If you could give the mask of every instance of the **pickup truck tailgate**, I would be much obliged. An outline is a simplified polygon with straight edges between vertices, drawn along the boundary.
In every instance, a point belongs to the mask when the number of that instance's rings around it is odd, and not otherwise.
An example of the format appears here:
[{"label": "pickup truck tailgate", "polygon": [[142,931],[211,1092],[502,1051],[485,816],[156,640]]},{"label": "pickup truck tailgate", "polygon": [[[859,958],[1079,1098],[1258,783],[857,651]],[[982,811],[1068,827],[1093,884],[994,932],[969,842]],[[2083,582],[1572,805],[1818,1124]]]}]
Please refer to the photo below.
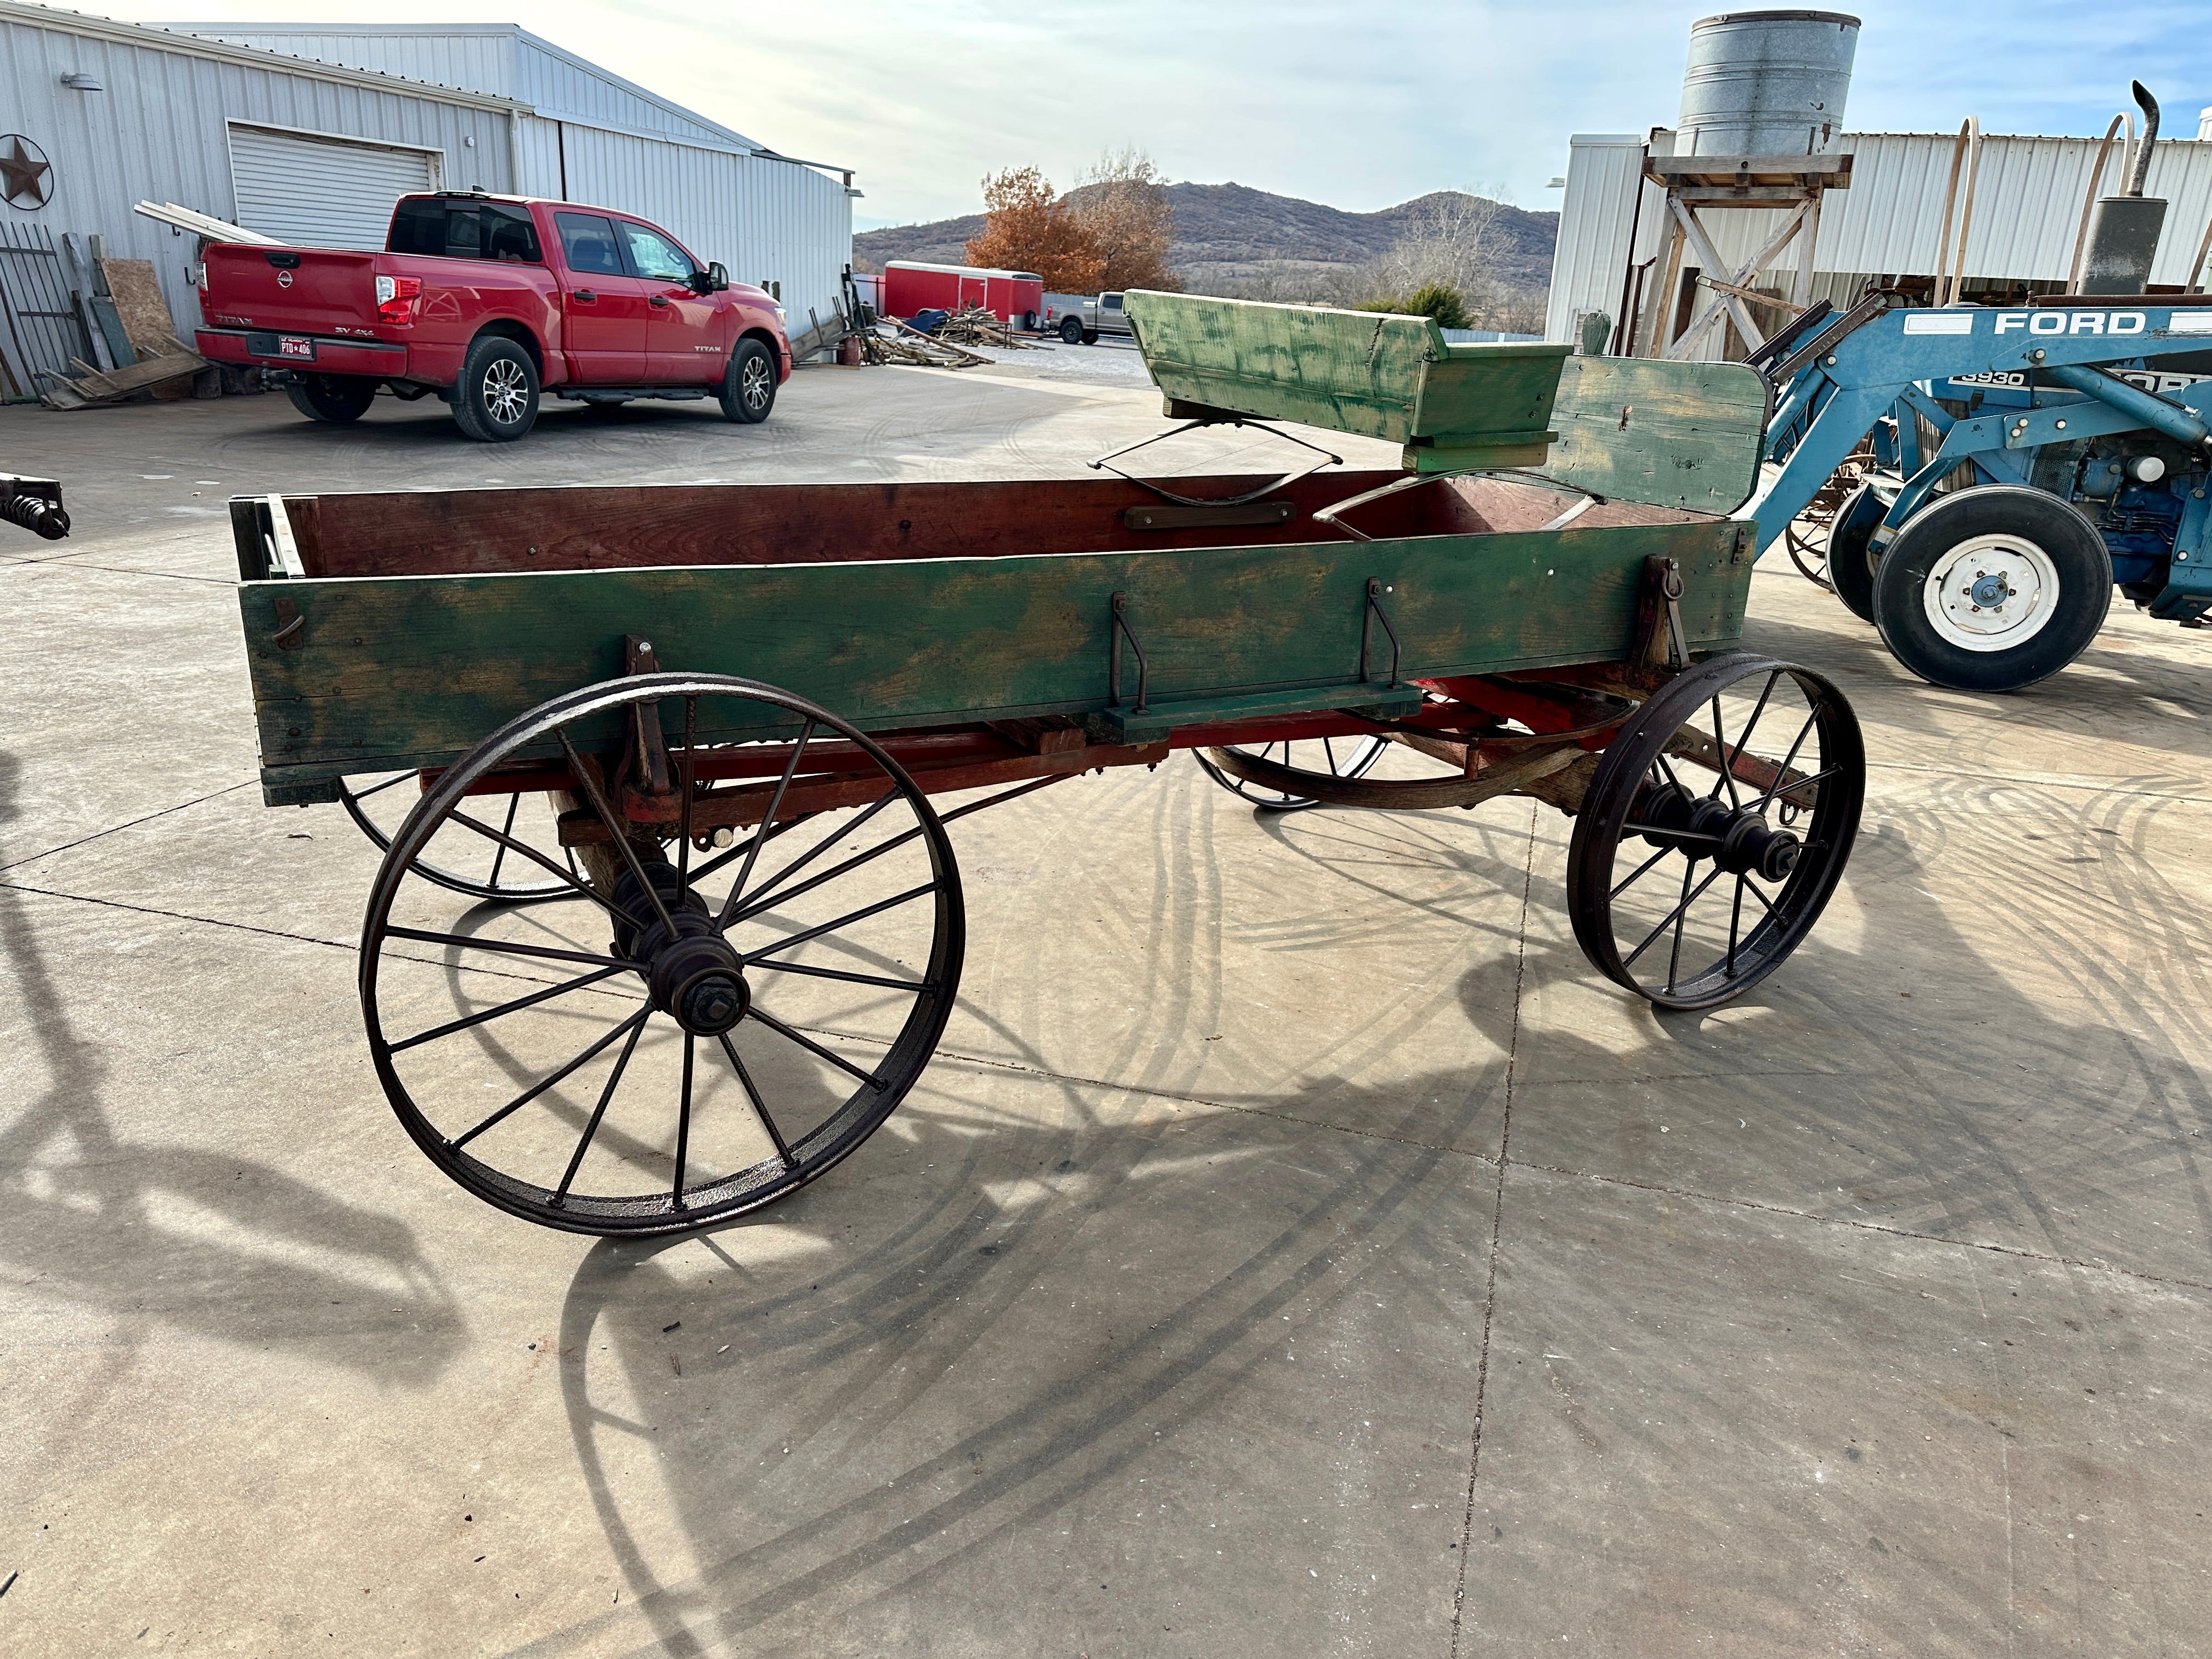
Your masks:
[{"label": "pickup truck tailgate", "polygon": [[207,250],[205,309],[210,323],[313,334],[365,333],[375,325],[374,264],[380,256],[373,252],[223,244]]}]

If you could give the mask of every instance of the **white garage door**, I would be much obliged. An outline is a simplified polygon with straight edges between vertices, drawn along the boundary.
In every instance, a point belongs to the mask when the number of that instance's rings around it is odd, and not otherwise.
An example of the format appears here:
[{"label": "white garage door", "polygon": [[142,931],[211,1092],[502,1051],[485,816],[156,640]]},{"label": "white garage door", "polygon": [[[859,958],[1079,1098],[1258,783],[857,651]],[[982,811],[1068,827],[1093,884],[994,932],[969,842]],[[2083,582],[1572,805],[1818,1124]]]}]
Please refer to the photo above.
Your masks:
[{"label": "white garage door", "polygon": [[382,248],[396,199],[404,194],[439,187],[439,153],[234,125],[228,131],[239,223],[294,245],[365,250]]}]

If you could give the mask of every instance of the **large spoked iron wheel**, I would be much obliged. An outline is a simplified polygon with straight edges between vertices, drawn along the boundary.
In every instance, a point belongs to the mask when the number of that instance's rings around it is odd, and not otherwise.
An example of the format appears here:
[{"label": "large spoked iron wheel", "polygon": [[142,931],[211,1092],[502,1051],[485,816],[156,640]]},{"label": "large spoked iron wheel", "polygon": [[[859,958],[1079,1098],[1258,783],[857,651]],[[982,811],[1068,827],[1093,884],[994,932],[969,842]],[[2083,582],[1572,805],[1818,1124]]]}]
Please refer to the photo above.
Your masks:
[{"label": "large spoked iron wheel", "polygon": [[[961,886],[948,839],[926,796],[880,746],[826,710],[773,688],[730,677],[659,672],[593,687],[548,702],[503,727],[437,780],[392,837],[364,920],[359,984],[372,1057],[395,1113],[420,1148],[458,1184],[501,1209],[552,1228],[611,1237],[672,1233],[726,1219],[782,1198],[831,1169],[885,1121],[926,1067],[953,1006],[965,945]],[[494,838],[588,903],[466,909],[417,863],[434,839],[454,828]],[[472,793],[518,759],[566,761],[578,781],[560,828],[585,874],[498,829],[511,796]],[[672,823],[636,825],[610,792],[623,735],[659,723],[666,738]],[[736,843],[704,857],[713,826],[735,823]],[[787,732],[774,743],[720,737]]]},{"label": "large spoked iron wheel", "polygon": [[1566,896],[1576,938],[1590,962],[1612,980],[1665,1009],[1711,1008],[1738,996],[1776,969],[1807,936],[1836,888],[1856,831],[1864,796],[1864,750],[1856,717],[1837,688],[1809,669],[1751,654],[1732,654],[1687,670],[1646,702],[1604,751],[1577,815],[1570,849]]},{"label": "large spoked iron wheel", "polygon": [[[499,840],[450,820],[414,861],[417,874],[453,892],[494,902],[526,902],[577,897],[584,875],[573,850],[559,848],[552,807],[543,794],[516,794],[487,799],[487,826],[501,832]],[[381,850],[388,850],[392,838],[420,798],[419,773],[412,770],[341,780],[341,805],[369,841]],[[557,877],[510,844],[519,840],[565,867]]]},{"label": "large spoked iron wheel", "polygon": [[[1281,777],[1274,770],[1341,782],[1364,778],[1389,746],[1386,737],[1372,736],[1289,740],[1249,748],[1231,747],[1211,751],[1194,749],[1191,753],[1212,781],[1261,811],[1278,812],[1302,810],[1323,804],[1320,797],[1297,792],[1296,780]],[[1262,781],[1227,769],[1242,762]]]}]

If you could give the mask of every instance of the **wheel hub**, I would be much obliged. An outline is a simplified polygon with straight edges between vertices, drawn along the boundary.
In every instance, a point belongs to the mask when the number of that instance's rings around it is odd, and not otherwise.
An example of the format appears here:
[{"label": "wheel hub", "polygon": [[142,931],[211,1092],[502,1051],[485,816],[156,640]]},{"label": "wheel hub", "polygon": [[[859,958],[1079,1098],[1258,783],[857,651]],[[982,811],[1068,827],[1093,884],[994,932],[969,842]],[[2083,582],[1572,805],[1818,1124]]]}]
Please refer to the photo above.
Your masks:
[{"label": "wheel hub", "polygon": [[1645,788],[1631,811],[1631,822],[1645,826],[1640,838],[1652,847],[1680,851],[1693,858],[1709,859],[1730,873],[1756,875],[1769,882],[1784,880],[1795,868],[1803,848],[1801,838],[1791,830],[1770,824],[1764,815],[1716,798],[1694,796],[1676,783]]},{"label": "wheel hub", "polygon": [[2056,568],[2047,552],[2022,537],[1994,533],[1966,539],[1934,559],[1925,578],[1923,610],[1937,634],[1950,644],[1970,651],[1984,652],[2013,649],[2035,636],[2051,618],[2060,588]]},{"label": "wheel hub", "polygon": [[616,905],[630,915],[652,914],[653,920],[641,931],[618,921],[613,952],[637,963],[646,974],[650,1000],[691,1035],[716,1036],[737,1026],[749,1012],[750,997],[739,953],[715,933],[704,901],[696,891],[684,890],[674,867],[664,858],[641,861],[670,919],[664,925],[635,875],[626,871],[616,884],[613,896]]}]

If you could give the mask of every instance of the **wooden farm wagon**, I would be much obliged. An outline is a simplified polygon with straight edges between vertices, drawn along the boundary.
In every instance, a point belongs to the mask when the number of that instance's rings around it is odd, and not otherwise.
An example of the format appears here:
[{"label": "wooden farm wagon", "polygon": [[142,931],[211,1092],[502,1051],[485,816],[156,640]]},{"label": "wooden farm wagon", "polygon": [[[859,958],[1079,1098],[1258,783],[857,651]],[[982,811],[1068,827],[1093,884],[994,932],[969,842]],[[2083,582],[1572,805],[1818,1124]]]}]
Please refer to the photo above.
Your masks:
[{"label": "wooden farm wagon", "polygon": [[1573,816],[1566,887],[1577,939],[1598,971],[1665,1008],[1711,1007],[1762,979],[1807,935],[1841,875],[1861,810],[1864,763],[1856,720],[1836,688],[1806,667],[1738,652],[1756,530],[1729,517],[1754,483],[1766,390],[1740,367],[1567,356],[1561,346],[1453,346],[1425,319],[1133,293],[1127,308],[1172,418],[1192,422],[1283,421],[1398,442],[1401,469],[1346,471],[1307,438],[1308,464],[1280,477],[1138,477],[1125,451],[1083,479],[1046,482],[518,489],[245,498],[235,503],[242,613],[270,804],[343,801],[386,850],[360,939],[360,990],[372,1056],[392,1107],[424,1153],[471,1193],[532,1221],[584,1232],[641,1235],[698,1226],[774,1200],[823,1173],[884,1121],[928,1063],[958,990],[966,921],[950,823],[1085,772],[1161,763],[1182,749],[1259,806],[1427,811],[1519,793]]}]

